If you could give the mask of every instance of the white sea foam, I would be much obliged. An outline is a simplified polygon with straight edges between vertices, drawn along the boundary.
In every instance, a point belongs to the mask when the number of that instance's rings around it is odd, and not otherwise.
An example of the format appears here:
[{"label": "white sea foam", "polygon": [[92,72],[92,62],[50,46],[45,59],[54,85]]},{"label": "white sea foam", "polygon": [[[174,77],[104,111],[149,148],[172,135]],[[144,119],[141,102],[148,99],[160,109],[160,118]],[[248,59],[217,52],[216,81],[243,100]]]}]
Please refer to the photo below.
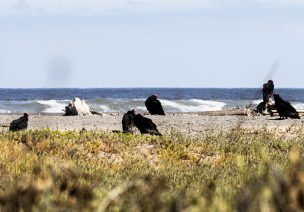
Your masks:
[{"label": "white sea foam", "polygon": [[48,108],[43,111],[43,112],[48,113],[61,113],[65,107],[66,105],[66,104],[58,102],[57,100],[38,100],[40,101],[35,101],[38,103],[42,105],[44,105],[48,107]]},{"label": "white sea foam", "polygon": [[104,105],[99,105],[99,107],[102,111],[103,112],[110,112],[111,110],[108,106]]},{"label": "white sea foam", "polygon": [[[226,103],[218,101],[202,100],[198,99],[182,100],[172,100],[160,99],[165,112],[189,112],[210,111],[221,110],[226,104]],[[147,111],[144,103],[144,99],[108,99],[107,103],[100,104],[91,102],[92,105],[98,105],[98,109],[102,112],[125,112],[131,109],[135,109],[136,111],[143,112]]]},{"label": "white sea foam", "polygon": [[[166,113],[167,112],[189,112],[212,111],[221,110],[224,108],[232,108],[236,105],[241,105],[249,103],[256,104],[262,102],[262,100],[243,100],[242,102],[238,101],[229,100],[225,101],[217,101],[197,99],[172,100],[164,99],[160,99],[161,102]],[[0,113],[25,112],[24,111],[36,113],[42,112],[49,113],[62,113],[64,108],[68,104],[69,100],[41,100],[35,101],[4,102],[2,104],[0,101],[1,108]],[[143,99],[108,99],[102,102],[94,100],[89,100],[88,104],[91,109],[100,112],[125,112],[131,109],[134,109],[139,112],[147,112]],[[292,105],[299,111],[304,111],[304,102],[293,102]]]},{"label": "white sea foam", "polygon": [[262,101],[263,103],[263,99],[258,99],[260,100],[254,100],[253,99],[252,104],[257,105],[261,103]]},{"label": "white sea foam", "polygon": [[208,111],[212,111],[221,110],[226,104],[227,103],[216,101],[205,100],[195,99],[191,99],[189,100],[179,100],[175,101],[167,100],[161,100],[162,104],[166,109],[167,106],[170,111],[170,107],[171,108],[178,111],[183,112],[193,112]]},{"label": "white sea foam", "polygon": [[11,113],[11,111],[2,109],[0,109],[0,113]]},{"label": "white sea foam", "polygon": [[297,111],[304,111],[304,103],[296,103],[292,104],[295,108]]},{"label": "white sea foam", "polygon": [[146,107],[142,106],[138,106],[134,109],[137,111],[143,112],[147,111]]}]

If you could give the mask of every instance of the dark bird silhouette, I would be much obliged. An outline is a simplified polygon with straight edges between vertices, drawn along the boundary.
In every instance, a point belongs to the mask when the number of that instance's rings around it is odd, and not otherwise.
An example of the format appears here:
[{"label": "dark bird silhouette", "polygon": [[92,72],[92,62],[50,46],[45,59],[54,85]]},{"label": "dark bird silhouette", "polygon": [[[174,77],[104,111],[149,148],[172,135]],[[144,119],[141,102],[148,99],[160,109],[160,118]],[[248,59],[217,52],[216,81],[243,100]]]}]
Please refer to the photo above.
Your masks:
[{"label": "dark bird silhouette", "polygon": [[29,115],[28,113],[23,113],[25,114],[21,117],[15,120],[14,120],[10,123],[9,130],[12,131],[16,131],[23,130],[27,129],[28,125],[28,121]]},{"label": "dark bird silhouette", "polygon": [[272,80],[268,80],[268,82],[263,85],[263,90],[262,88],[263,96],[263,102],[265,103],[269,102],[269,100],[272,96],[274,89],[274,84]]},{"label": "dark bird silhouette", "polygon": [[[272,80],[268,80],[268,82],[264,84],[263,85],[262,91],[263,95],[263,102],[262,102],[258,105],[256,109],[258,113],[264,114],[268,112],[272,117],[273,114],[270,108],[271,104],[271,98],[273,94],[274,88],[274,84]],[[267,112],[265,111],[267,110]]]},{"label": "dark bird silhouette", "polygon": [[280,94],[273,94],[275,102],[275,107],[278,113],[279,113],[280,119],[288,118],[289,117],[295,119],[300,119],[299,115],[295,108],[290,104],[290,102],[284,100],[278,95]]},{"label": "dark bird silhouette", "polygon": [[160,101],[158,100],[156,95],[151,95],[145,102],[146,107],[150,114],[153,115],[165,115],[163,108]]},{"label": "dark bird silhouette", "polygon": [[134,110],[131,110],[124,114],[122,120],[122,124],[123,132],[126,133],[132,132],[132,127],[136,125],[134,123],[134,119],[135,115],[136,115]]},{"label": "dark bird silhouette", "polygon": [[162,135],[158,130],[156,126],[151,119],[143,117],[141,114],[136,114],[134,118],[134,123],[135,125],[139,130],[141,134],[159,135],[161,136]]}]

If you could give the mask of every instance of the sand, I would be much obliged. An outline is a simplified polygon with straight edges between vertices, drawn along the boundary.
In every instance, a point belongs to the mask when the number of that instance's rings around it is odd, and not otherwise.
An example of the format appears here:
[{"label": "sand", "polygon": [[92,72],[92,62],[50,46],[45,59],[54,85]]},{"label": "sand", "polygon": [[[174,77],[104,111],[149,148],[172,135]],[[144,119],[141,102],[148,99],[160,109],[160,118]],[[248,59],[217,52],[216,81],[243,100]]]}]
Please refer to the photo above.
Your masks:
[{"label": "sand", "polygon": [[[304,124],[302,120],[296,119],[278,120],[278,117],[262,116],[204,116],[196,114],[169,114],[165,116],[155,116],[145,115],[145,117],[151,118],[158,127],[159,131],[164,134],[168,134],[174,131],[191,135],[198,135],[207,132],[218,132],[231,130],[237,127],[255,129],[267,128],[267,129],[279,131],[283,133],[287,131],[292,127],[298,129],[302,129]],[[122,129],[121,122],[122,118],[122,114],[110,114],[83,116],[71,116],[67,117],[59,114],[55,115],[47,115],[31,115],[29,121],[29,129],[47,129],[45,128],[61,130],[80,130],[84,128],[87,130],[101,130],[105,131],[120,130]],[[12,120],[17,118],[21,115],[4,114],[0,114],[0,123],[2,130],[7,130],[7,127]]]}]

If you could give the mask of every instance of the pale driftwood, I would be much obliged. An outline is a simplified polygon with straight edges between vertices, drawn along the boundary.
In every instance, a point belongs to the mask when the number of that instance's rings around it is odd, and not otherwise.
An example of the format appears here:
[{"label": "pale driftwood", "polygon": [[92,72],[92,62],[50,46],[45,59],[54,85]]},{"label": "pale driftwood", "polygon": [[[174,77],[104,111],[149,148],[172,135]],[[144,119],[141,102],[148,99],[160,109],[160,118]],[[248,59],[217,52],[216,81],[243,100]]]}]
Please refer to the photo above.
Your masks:
[{"label": "pale driftwood", "polygon": [[65,107],[65,115],[68,116],[75,116],[79,115],[83,116],[86,115],[90,115],[92,114],[89,107],[86,103],[85,100],[82,100],[76,97],[75,97],[73,101],[70,102],[68,106]]},{"label": "pale driftwood", "polygon": [[104,114],[96,111],[90,110],[91,114],[96,115],[104,116],[102,115]]},{"label": "pale driftwood", "polygon": [[236,115],[241,116],[239,115],[244,116],[250,116],[251,114],[251,109],[247,108],[244,108],[240,109],[227,110],[215,111],[208,111],[200,112],[197,114],[204,116],[227,116]]}]

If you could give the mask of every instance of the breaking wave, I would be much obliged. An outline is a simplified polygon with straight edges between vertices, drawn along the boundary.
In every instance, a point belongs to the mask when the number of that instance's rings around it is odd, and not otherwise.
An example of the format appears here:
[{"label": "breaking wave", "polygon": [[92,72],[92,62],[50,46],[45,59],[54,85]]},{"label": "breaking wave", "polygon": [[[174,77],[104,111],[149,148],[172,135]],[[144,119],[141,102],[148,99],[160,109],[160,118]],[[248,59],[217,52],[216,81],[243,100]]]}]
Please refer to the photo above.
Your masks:
[{"label": "breaking wave", "polygon": [[213,111],[220,110],[227,104],[223,102],[222,102],[206,100],[192,99],[188,100],[178,100],[174,101],[168,100],[163,100],[161,101],[165,111],[172,112],[192,112],[209,111]]},{"label": "breaking wave", "polygon": [[56,100],[40,100],[35,102],[37,102],[37,103],[42,105],[46,107],[43,111],[40,112],[49,113],[61,113],[67,104],[68,103],[63,103],[62,101],[60,102]]},{"label": "breaking wave", "polygon": [[293,103],[295,104],[291,104],[295,107],[296,110],[300,111],[304,111],[304,103]]},{"label": "breaking wave", "polygon": [[258,99],[260,100],[254,100],[251,102],[253,105],[257,105],[261,103],[262,101],[263,103],[263,99]]},{"label": "breaking wave", "polygon": [[99,109],[100,108],[102,112],[110,112],[111,111],[109,107],[105,105],[99,105]]},{"label": "breaking wave", "polygon": [[[25,112],[34,113],[62,113],[65,107],[69,102],[69,100],[35,100],[31,101],[0,101],[0,113],[21,113]],[[134,109],[140,112],[145,112],[147,111],[144,103],[146,99],[94,99],[92,100],[86,100],[86,102],[92,110],[100,112],[125,112],[129,110]],[[165,112],[190,112],[211,111],[220,110],[227,105],[225,102],[205,100],[195,99],[188,100],[161,100]]]},{"label": "breaking wave", "polygon": [[8,110],[6,110],[0,109],[0,113],[12,113]]},{"label": "breaking wave", "polygon": [[[232,100],[225,100],[217,101],[198,99],[170,100],[166,99],[160,99],[165,112],[191,112],[214,111],[225,109],[235,108],[237,106],[245,106],[251,104],[257,105],[259,103],[263,100],[244,100],[240,101]],[[0,103],[0,113],[21,113],[25,112],[32,113],[63,113],[64,108],[69,104],[69,100],[50,100],[6,101],[1,100]],[[147,110],[145,106],[145,99],[117,99],[106,98],[102,99],[94,99],[86,100],[86,103],[89,105],[90,109],[99,112],[125,112],[129,110],[134,109],[139,112],[146,112]],[[300,111],[304,111],[304,103],[300,102],[292,102],[292,104],[296,109]]]}]

